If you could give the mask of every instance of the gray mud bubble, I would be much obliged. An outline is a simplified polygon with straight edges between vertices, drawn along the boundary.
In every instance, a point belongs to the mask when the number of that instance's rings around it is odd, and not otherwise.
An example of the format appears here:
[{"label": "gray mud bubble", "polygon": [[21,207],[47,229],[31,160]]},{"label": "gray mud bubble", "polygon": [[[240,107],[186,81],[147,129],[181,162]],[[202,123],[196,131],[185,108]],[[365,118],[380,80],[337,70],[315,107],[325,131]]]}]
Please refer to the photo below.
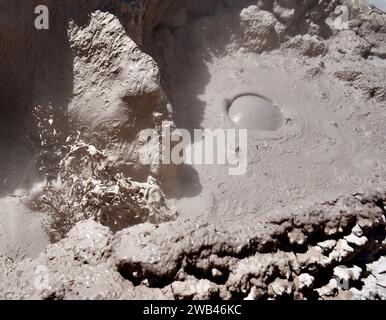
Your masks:
[{"label": "gray mud bubble", "polygon": [[239,129],[248,129],[260,131],[274,131],[283,126],[284,120],[282,113],[272,101],[260,95],[251,93],[237,95],[234,99],[228,100],[228,105],[227,112],[230,119]]},{"label": "gray mud bubble", "polygon": [[[217,300],[320,299],[386,299],[386,23],[386,13],[361,1],[331,0],[275,1],[269,0],[131,0],[45,0],[50,14],[50,30],[38,31],[33,25],[34,1],[0,0],[0,88],[0,269],[0,299],[213,299]],[[248,165],[244,175],[228,176],[230,165],[162,165],[157,161],[145,164],[143,158],[155,159],[164,146],[163,128],[192,132],[196,130],[248,129]],[[235,145],[238,155],[243,149]]]}]

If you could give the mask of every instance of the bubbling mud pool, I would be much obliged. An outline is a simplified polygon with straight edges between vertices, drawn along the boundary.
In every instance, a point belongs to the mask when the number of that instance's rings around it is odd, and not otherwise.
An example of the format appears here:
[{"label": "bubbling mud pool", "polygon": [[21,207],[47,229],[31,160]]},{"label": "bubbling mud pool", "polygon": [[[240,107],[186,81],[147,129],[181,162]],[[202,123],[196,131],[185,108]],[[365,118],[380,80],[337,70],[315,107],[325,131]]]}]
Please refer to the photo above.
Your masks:
[{"label": "bubbling mud pool", "polygon": [[[271,218],[277,209],[292,206],[301,207],[324,201],[342,195],[367,190],[382,190],[386,187],[383,163],[386,158],[385,131],[384,123],[386,112],[379,104],[370,100],[361,92],[334,78],[334,72],[349,67],[349,61],[342,61],[339,67],[334,60],[323,56],[312,58],[289,56],[279,51],[266,52],[262,54],[247,53],[244,47],[232,52],[210,58],[204,63],[193,55],[187,64],[186,59],[179,66],[178,54],[166,64],[169,70],[180,70],[171,77],[172,90],[170,95],[178,125],[191,129],[192,119],[198,126],[206,129],[227,128],[248,128],[248,169],[245,175],[233,177],[227,175],[227,166],[212,166],[192,165],[197,174],[203,191],[197,196],[175,199],[182,215],[186,217],[203,217],[218,223],[233,223],[248,216],[257,217],[261,221]],[[202,30],[208,30],[207,21],[196,19],[190,30],[199,30],[198,26],[206,25]],[[368,61],[370,72],[375,72],[379,61]],[[173,39],[183,48],[185,37],[181,35],[181,39]],[[223,21],[220,14],[212,20]],[[226,112],[222,112],[225,97]],[[205,40],[205,32],[200,37]],[[202,55],[201,51],[196,52],[198,56]]]},{"label": "bubbling mud pool", "polygon": [[[83,0],[44,0],[51,12],[50,30],[35,31],[31,20],[35,1],[16,2],[0,0],[0,62],[2,94],[0,98],[0,266],[0,298],[87,299],[278,299],[283,298],[312,299],[351,294],[358,299],[384,297],[386,154],[386,64],[385,27],[386,15],[374,9],[351,8],[359,1],[321,0],[282,1],[262,0]],[[143,164],[138,158],[154,159],[164,144],[164,133],[175,129],[190,133],[214,132],[247,130],[248,164],[246,172],[231,177],[228,164],[203,165],[196,162],[178,165]],[[337,278],[348,279],[357,287],[342,291],[337,282]],[[342,3],[350,10],[348,28],[342,23]],[[231,155],[244,153],[239,146],[231,144]],[[200,147],[200,139],[194,139],[194,154]]]},{"label": "bubbling mud pool", "polygon": [[[386,155],[385,132],[385,109],[358,89],[337,78],[335,73],[352,68],[358,69],[354,75],[367,72],[371,76],[377,77],[385,67],[383,59],[365,59],[352,48],[360,41],[355,35],[346,45],[345,54],[336,46],[343,39],[332,40],[332,32],[324,22],[323,17],[315,21],[294,15],[292,19],[298,19],[295,30],[291,29],[286,16],[280,17],[274,15],[269,1],[259,8],[251,1],[225,3],[212,0],[198,6],[193,0],[185,6],[175,3],[144,14],[144,24],[141,38],[123,25],[125,20],[106,13],[100,14],[87,27],[87,19],[70,30],[71,47],[65,31],[68,26],[67,19],[62,20],[63,25],[55,26],[53,34],[60,29],[60,40],[51,50],[55,57],[60,53],[58,61],[52,58],[38,61],[48,60],[54,69],[67,70],[60,85],[65,91],[52,88],[57,81],[49,78],[55,73],[45,70],[46,77],[35,96],[48,91],[47,97],[26,101],[25,105],[47,104],[52,100],[77,116],[96,123],[95,128],[88,128],[91,136],[102,136],[111,128],[135,141],[139,131],[152,125],[165,101],[169,99],[176,127],[192,130],[197,129],[248,129],[248,171],[240,176],[228,176],[228,165],[189,165],[177,170],[168,168],[158,177],[167,198],[174,201],[182,219],[204,219],[215,224],[230,224],[237,223],[247,217],[257,218],[260,224],[274,217],[276,209],[294,206],[301,207],[367,189],[382,190],[386,187],[385,164]],[[147,168],[138,170],[122,154],[132,152],[131,145],[120,142],[109,151],[119,172],[123,171],[142,180],[151,173]],[[87,54],[84,46],[91,41],[87,35],[96,31],[100,35],[101,53],[97,44]],[[103,34],[119,34],[123,40],[115,53],[108,37],[103,38]],[[140,38],[141,47],[134,46],[129,36]],[[92,132],[99,126],[107,131],[102,134]],[[33,158],[38,150],[34,150],[23,158]],[[114,137],[102,146],[115,144]],[[4,177],[8,184],[13,183],[4,172]],[[105,57],[109,63],[99,68]],[[123,129],[119,127],[121,118],[125,120]],[[136,54],[128,60],[127,51]],[[18,181],[11,189],[22,187]],[[131,66],[132,61],[142,61],[137,65]],[[31,177],[27,189],[35,182]],[[308,33],[319,35],[310,39]],[[112,25],[112,32],[104,30]],[[9,105],[11,98],[2,103]],[[32,122],[31,117],[22,121]]]},{"label": "bubbling mud pool", "polygon": [[228,115],[231,120],[238,128],[262,131],[274,131],[280,128],[283,124],[283,117],[281,112],[273,102],[268,99],[258,95],[259,94],[241,94],[238,95],[230,101],[226,100],[225,104]]}]

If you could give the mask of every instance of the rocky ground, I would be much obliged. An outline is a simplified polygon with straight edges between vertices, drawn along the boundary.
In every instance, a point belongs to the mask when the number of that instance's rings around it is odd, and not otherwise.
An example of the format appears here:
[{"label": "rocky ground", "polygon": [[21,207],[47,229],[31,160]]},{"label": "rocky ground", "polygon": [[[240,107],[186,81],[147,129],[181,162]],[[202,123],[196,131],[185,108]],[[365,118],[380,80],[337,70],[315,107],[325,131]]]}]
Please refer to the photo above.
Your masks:
[{"label": "rocky ground", "polygon": [[[33,298],[50,299],[380,299],[386,298],[386,178],[384,169],[386,154],[385,130],[386,104],[386,14],[375,8],[361,7],[350,1],[293,0],[259,1],[138,1],[108,0],[73,2],[39,1],[51,9],[51,29],[44,34],[32,29],[28,20],[36,3],[32,0],[23,5],[1,1],[0,61],[2,96],[2,147],[0,230],[0,297],[7,299]],[[148,140],[142,133],[149,128],[158,133],[161,121],[185,129],[224,127],[224,117],[216,109],[232,90],[248,90],[252,87],[269,94],[287,116],[285,128],[271,136],[252,136],[252,143],[260,152],[249,155],[252,159],[247,177],[229,178],[223,168],[145,166],[138,160],[142,154],[150,154],[159,148],[159,140]]]}]

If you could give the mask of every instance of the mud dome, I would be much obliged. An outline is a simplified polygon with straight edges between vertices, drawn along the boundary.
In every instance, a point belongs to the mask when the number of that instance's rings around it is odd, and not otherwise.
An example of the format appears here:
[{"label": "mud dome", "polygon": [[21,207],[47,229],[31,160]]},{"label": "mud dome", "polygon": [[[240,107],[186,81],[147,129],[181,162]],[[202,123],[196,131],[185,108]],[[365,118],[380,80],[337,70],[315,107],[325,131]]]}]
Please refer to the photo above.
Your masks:
[{"label": "mud dome", "polygon": [[281,112],[272,101],[256,94],[240,94],[230,101],[226,98],[225,103],[225,112],[236,127],[242,129],[248,129],[256,131],[274,131],[279,129],[283,124],[283,116]]},{"label": "mud dome", "polygon": [[[34,0],[22,5],[0,0],[0,49],[2,78],[1,121],[0,193],[0,264],[5,271],[0,277],[0,298],[159,298],[178,299],[357,298],[385,298],[384,282],[386,175],[385,171],[386,147],[386,45],[385,12],[372,8],[355,8],[350,1],[252,1],[248,0],[156,1],[91,0],[87,1],[38,1],[51,9],[51,30],[42,32],[32,29]],[[141,154],[153,154],[162,147],[159,139],[149,140],[144,133],[148,128],[159,132],[162,121],[173,128],[197,129],[248,128],[248,172],[243,176],[228,176],[228,166],[145,166],[139,160]],[[337,5],[349,5],[350,26],[341,27]],[[350,283],[349,289],[339,287],[338,278]],[[49,238],[59,242],[48,246]]]}]

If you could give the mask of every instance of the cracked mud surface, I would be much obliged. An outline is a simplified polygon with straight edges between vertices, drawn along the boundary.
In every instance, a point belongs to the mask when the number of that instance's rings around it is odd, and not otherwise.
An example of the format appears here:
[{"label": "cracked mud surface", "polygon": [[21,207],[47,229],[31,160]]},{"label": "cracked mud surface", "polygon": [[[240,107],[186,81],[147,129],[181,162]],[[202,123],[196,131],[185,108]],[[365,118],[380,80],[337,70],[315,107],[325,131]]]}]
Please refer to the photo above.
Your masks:
[{"label": "cracked mud surface", "polygon": [[[0,2],[11,18],[1,16],[0,53],[4,58],[0,68],[6,75],[0,82],[6,93],[1,97],[2,121],[0,227],[0,298],[86,299],[385,299],[386,191],[385,161],[386,157],[386,63],[386,14],[374,8],[364,12],[350,7],[350,25],[346,30],[336,30],[334,10],[342,1],[258,1],[184,1],[84,1],[75,13],[73,1],[68,0],[59,5],[44,1],[52,10],[52,29],[43,35],[29,29],[27,16],[35,5],[32,0],[17,14],[17,5]],[[171,128],[230,128],[234,126],[224,111],[224,101],[246,93],[266,96],[277,105],[285,122],[271,131],[251,130],[249,136],[248,173],[242,176],[228,176],[226,166],[142,166],[138,159],[142,153],[153,154],[160,142],[145,140],[144,129],[159,130],[160,121],[166,121]],[[12,17],[19,20],[24,34],[13,28]],[[7,65],[27,65],[19,73]],[[33,86],[24,83],[29,78]]]}]

